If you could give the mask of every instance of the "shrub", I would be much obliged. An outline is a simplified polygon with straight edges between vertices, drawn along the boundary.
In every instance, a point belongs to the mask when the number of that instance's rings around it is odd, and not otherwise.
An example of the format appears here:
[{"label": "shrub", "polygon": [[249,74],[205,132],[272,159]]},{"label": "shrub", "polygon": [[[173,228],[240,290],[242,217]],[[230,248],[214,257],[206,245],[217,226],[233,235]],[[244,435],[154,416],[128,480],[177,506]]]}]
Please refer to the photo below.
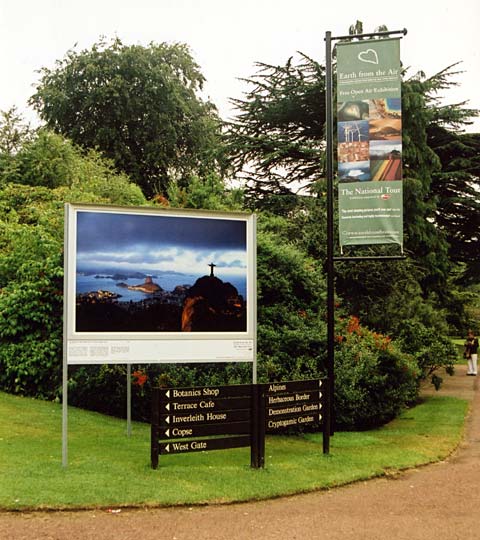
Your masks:
[{"label": "shrub", "polygon": [[399,339],[403,350],[413,355],[420,370],[420,380],[427,380],[429,377],[433,386],[438,390],[444,380],[437,372],[440,368],[444,368],[447,374],[453,375],[454,371],[454,364],[457,358],[457,353],[453,344],[449,338],[427,327],[421,322],[417,320],[407,320],[402,323]]},{"label": "shrub", "polygon": [[337,338],[338,344],[335,356],[335,422],[340,429],[367,429],[381,425],[393,419],[403,408],[416,400],[418,393],[418,384],[419,370],[412,357],[401,352],[395,343],[387,336],[373,332],[361,326],[356,316],[339,322],[340,333]]}]

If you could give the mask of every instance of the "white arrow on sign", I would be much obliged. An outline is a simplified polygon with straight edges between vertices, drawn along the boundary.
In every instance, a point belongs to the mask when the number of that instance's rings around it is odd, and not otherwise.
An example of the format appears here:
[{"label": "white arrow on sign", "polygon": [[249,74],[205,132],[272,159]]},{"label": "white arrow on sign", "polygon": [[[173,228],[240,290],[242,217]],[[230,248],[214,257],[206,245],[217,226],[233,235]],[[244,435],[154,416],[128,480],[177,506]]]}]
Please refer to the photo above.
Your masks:
[{"label": "white arrow on sign", "polygon": [[170,446],[168,443],[165,447],[165,450],[168,454],[170,450]]},{"label": "white arrow on sign", "polygon": [[170,436],[170,431],[168,428],[165,432],[165,436],[168,437]]},{"label": "white arrow on sign", "polygon": [[167,390],[165,395],[166,395],[167,398],[170,398],[170,390]]},{"label": "white arrow on sign", "polygon": [[322,380],[319,380],[319,387],[323,386],[322,385]]},{"label": "white arrow on sign", "polygon": [[170,422],[170,418],[168,415],[166,418],[166,423],[169,424]]},{"label": "white arrow on sign", "polygon": [[165,406],[166,410],[168,410],[169,412],[170,408],[170,403],[167,403]]}]

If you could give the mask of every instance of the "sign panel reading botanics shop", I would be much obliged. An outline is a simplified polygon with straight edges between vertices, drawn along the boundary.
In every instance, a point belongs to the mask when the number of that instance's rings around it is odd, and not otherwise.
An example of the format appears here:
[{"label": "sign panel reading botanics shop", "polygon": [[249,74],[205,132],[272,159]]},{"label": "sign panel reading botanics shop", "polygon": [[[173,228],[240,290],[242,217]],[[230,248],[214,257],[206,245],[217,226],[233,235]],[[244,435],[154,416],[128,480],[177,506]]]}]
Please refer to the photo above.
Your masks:
[{"label": "sign panel reading botanics shop", "polygon": [[256,279],[254,262],[255,246],[254,215],[179,210],[171,211],[153,208],[127,208],[81,205],[66,205],[66,299],[67,363],[74,364],[240,361],[254,361]]},{"label": "sign panel reading botanics shop", "polygon": [[399,39],[383,39],[337,44],[337,98],[338,144],[339,211],[340,245],[403,244],[403,228],[401,87]]}]

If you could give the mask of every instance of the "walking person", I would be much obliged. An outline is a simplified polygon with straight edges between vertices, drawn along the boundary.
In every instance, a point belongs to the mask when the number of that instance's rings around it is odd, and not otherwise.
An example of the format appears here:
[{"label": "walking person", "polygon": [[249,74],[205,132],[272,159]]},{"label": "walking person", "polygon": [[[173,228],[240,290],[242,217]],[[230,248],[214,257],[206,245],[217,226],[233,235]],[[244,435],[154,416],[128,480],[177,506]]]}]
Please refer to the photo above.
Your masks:
[{"label": "walking person", "polygon": [[469,330],[467,334],[467,338],[465,343],[464,356],[467,359],[468,367],[467,375],[477,376],[477,370],[478,350],[479,344],[478,339],[472,330]]}]

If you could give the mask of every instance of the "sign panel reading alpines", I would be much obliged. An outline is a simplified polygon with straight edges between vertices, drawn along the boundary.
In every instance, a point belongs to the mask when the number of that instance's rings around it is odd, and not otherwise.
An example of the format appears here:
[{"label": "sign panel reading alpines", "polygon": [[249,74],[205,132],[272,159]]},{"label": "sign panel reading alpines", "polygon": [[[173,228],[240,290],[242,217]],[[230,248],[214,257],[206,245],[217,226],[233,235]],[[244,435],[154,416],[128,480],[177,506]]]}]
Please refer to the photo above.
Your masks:
[{"label": "sign panel reading alpines", "polygon": [[402,142],[401,85],[399,39],[383,39],[337,44],[337,104],[338,138],[339,217],[340,245],[403,244]]}]

